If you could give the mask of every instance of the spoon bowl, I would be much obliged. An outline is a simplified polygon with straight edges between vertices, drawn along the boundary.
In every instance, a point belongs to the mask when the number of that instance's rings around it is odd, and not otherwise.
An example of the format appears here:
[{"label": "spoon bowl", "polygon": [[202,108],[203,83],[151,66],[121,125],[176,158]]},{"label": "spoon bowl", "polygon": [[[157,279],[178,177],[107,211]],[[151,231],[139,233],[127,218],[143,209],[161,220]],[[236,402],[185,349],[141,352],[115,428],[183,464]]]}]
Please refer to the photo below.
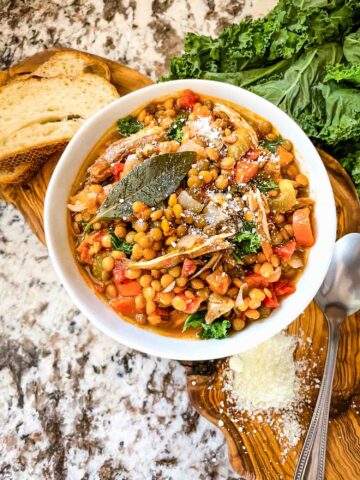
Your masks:
[{"label": "spoon bowl", "polygon": [[347,316],[356,312],[360,307],[360,233],[351,233],[341,238],[336,243],[332,259],[328,271],[315,299],[320,308],[325,311],[326,307],[337,306],[345,310]]}]

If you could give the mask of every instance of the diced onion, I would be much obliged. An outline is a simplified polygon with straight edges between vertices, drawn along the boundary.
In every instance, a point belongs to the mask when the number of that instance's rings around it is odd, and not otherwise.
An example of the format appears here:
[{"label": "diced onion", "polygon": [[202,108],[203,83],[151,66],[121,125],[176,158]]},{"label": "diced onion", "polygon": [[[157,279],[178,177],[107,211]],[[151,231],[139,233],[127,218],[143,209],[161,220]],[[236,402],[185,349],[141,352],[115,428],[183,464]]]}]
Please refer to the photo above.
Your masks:
[{"label": "diced onion", "polygon": [[301,258],[296,255],[292,255],[292,256],[288,261],[287,263],[293,268],[295,269],[300,268],[303,266],[303,262]]},{"label": "diced onion", "polygon": [[178,202],[184,209],[185,210],[189,210],[193,212],[198,213],[202,210],[203,207],[201,203],[194,199],[187,191],[183,190],[178,197]]},{"label": "diced onion", "polygon": [[79,203],[74,205],[72,204],[67,204],[68,209],[74,212],[80,212],[86,209],[88,207],[83,203]]}]

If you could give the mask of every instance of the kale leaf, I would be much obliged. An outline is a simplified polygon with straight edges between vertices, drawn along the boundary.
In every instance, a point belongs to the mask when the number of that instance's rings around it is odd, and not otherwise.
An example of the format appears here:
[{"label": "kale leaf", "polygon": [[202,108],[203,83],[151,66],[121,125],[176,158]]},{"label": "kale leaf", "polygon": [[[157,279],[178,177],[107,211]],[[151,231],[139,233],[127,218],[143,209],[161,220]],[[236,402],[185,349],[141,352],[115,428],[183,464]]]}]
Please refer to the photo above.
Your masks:
[{"label": "kale leaf", "polygon": [[230,242],[234,244],[234,248],[233,255],[238,263],[242,263],[241,258],[245,255],[252,253],[257,253],[261,248],[261,244],[259,236],[256,232],[255,226],[252,222],[248,222],[244,221],[242,227],[242,231],[235,235],[235,237]]},{"label": "kale leaf", "polygon": [[116,236],[113,230],[114,229],[108,229],[111,241],[111,245],[113,249],[118,251],[122,251],[127,255],[125,256],[130,257],[132,253],[133,245],[133,244],[127,242],[123,239]]},{"label": "kale leaf", "polygon": [[183,327],[183,332],[190,328],[197,328],[202,327],[199,335],[201,339],[223,339],[229,336],[229,331],[231,327],[230,321],[222,317],[219,318],[210,324],[205,323],[205,319],[206,311],[200,311],[195,313],[188,316]]},{"label": "kale leaf", "polygon": [[187,116],[183,115],[178,115],[172,123],[167,131],[166,136],[169,140],[175,140],[179,142],[181,142],[183,135],[182,127],[186,124]]},{"label": "kale leaf", "polygon": [[262,178],[260,179],[256,179],[254,182],[255,186],[261,191],[259,192],[266,193],[270,190],[278,190],[279,188],[279,184],[274,181],[270,179],[266,179]]},{"label": "kale leaf", "polygon": [[127,116],[122,118],[118,120],[117,120],[116,124],[119,131],[122,135],[127,136],[136,133],[143,128],[144,128],[145,124],[142,122],[137,121],[136,118],[135,118],[130,115]]}]

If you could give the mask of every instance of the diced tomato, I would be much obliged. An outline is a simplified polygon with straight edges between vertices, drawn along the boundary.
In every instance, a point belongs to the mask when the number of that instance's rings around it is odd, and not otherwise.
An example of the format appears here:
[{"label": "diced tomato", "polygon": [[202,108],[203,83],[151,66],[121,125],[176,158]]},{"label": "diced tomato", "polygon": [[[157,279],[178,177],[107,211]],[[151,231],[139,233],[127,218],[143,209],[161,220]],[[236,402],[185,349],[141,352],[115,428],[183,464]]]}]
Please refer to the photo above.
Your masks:
[{"label": "diced tomato", "polygon": [[178,293],[177,296],[181,297],[186,303],[186,308],[184,312],[189,314],[194,313],[199,309],[201,303],[201,299],[197,297],[192,298],[188,297],[183,293]]},{"label": "diced tomato", "polygon": [[134,297],[124,297],[114,300],[113,299],[110,303],[112,307],[117,312],[129,317],[134,317],[137,313],[135,305],[135,301]]},{"label": "diced tomato", "polygon": [[89,252],[90,247],[88,243],[85,241],[83,241],[79,246],[77,249],[77,250],[79,254],[79,259],[81,263],[85,263],[90,264],[92,263],[92,257]]},{"label": "diced tomato", "polygon": [[118,162],[114,164],[112,168],[112,172],[116,180],[118,180],[120,176],[124,169],[124,163],[122,162]]},{"label": "diced tomato", "polygon": [[262,302],[265,307],[272,308],[276,308],[280,306],[280,304],[277,299],[275,295],[273,293],[273,295],[271,298],[267,297]]},{"label": "diced tomato", "polygon": [[246,183],[253,178],[253,177],[257,172],[259,168],[258,164],[248,161],[241,161],[236,164],[235,169],[235,178],[236,182],[241,183]]},{"label": "diced tomato", "polygon": [[255,273],[251,274],[250,274],[245,277],[245,282],[247,283],[249,290],[253,288],[263,288],[268,287],[269,283],[262,275]]},{"label": "diced tomato", "polygon": [[197,265],[197,263],[193,260],[186,258],[183,263],[181,275],[184,277],[189,277],[195,273]]},{"label": "diced tomato", "polygon": [[315,242],[312,230],[310,218],[310,212],[309,208],[302,208],[295,211],[293,215],[293,229],[295,238],[298,244],[305,247],[309,247],[313,246]]},{"label": "diced tomato", "polygon": [[284,296],[289,295],[295,292],[296,291],[296,287],[291,283],[287,280],[283,279],[280,279],[279,281],[273,284],[274,291],[276,296]]},{"label": "diced tomato", "polygon": [[210,110],[206,105],[201,105],[200,103],[196,103],[193,109],[193,113],[195,116],[196,117],[212,117],[212,114]]},{"label": "diced tomato", "polygon": [[275,247],[274,251],[282,260],[287,261],[293,254],[295,250],[296,246],[296,242],[295,240],[291,240],[284,244],[285,245]]},{"label": "diced tomato", "polygon": [[245,155],[244,158],[247,160],[258,160],[256,159],[260,156],[261,150],[251,147]]},{"label": "diced tomato", "polygon": [[195,104],[199,99],[198,95],[196,95],[192,90],[186,89],[179,98],[178,101],[180,108],[188,110],[191,110]]},{"label": "diced tomato", "polygon": [[125,297],[134,296],[135,296],[142,292],[142,288],[138,281],[134,280],[129,280],[131,281],[124,282],[117,285],[117,287],[119,294]]},{"label": "diced tomato", "polygon": [[121,284],[126,281],[125,272],[125,266],[124,262],[120,260],[115,260],[115,265],[112,271],[115,285],[117,286]]}]

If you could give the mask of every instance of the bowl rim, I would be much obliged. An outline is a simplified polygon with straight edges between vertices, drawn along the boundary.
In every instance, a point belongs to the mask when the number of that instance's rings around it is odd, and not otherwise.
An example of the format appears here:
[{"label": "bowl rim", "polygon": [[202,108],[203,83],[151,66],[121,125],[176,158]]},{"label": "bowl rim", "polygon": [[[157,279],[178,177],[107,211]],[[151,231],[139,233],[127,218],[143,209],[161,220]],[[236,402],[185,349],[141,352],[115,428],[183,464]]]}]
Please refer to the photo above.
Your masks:
[{"label": "bowl rim", "polygon": [[[129,347],[151,355],[180,360],[206,360],[220,358],[235,354],[253,347],[265,341],[286,327],[301,314],[314,297],[324,278],[330,263],[335,242],[336,230],[336,211],[332,189],[326,170],[318,153],[310,140],[298,125],[285,113],[267,100],[253,93],[234,85],[208,80],[173,80],[148,86],[121,97],[97,112],[82,125],[66,147],[53,173],[47,189],[44,208],[44,221],[46,242],[53,266],[63,285],[75,304],[95,326],[115,340]],[[289,129],[284,137],[292,139],[301,168],[309,174],[311,197],[321,190],[321,197],[315,203],[315,219],[318,232],[315,244],[310,251],[307,264],[297,283],[301,287],[292,295],[282,300],[281,306],[266,319],[252,323],[243,330],[221,341],[215,340],[200,341],[163,336],[133,325],[120,318],[105,301],[95,295],[83,277],[81,282],[77,282],[81,275],[70,247],[67,228],[67,214],[58,216],[59,211],[66,212],[66,199],[64,205],[59,204],[59,197],[68,198],[72,184],[87,154],[76,156],[78,150],[91,150],[114,121],[108,119],[124,116],[154,99],[178,92],[187,88],[246,107],[267,119],[278,128],[280,123],[283,131]],[[101,121],[108,126],[96,133]],[[315,188],[314,177],[322,179]],[[71,180],[67,178],[72,170],[76,171]],[[95,136],[94,141],[87,138],[93,132]],[[308,157],[305,162],[301,158],[305,153]],[[235,97],[233,100],[224,97]],[[66,227],[64,233],[64,219]]]}]

